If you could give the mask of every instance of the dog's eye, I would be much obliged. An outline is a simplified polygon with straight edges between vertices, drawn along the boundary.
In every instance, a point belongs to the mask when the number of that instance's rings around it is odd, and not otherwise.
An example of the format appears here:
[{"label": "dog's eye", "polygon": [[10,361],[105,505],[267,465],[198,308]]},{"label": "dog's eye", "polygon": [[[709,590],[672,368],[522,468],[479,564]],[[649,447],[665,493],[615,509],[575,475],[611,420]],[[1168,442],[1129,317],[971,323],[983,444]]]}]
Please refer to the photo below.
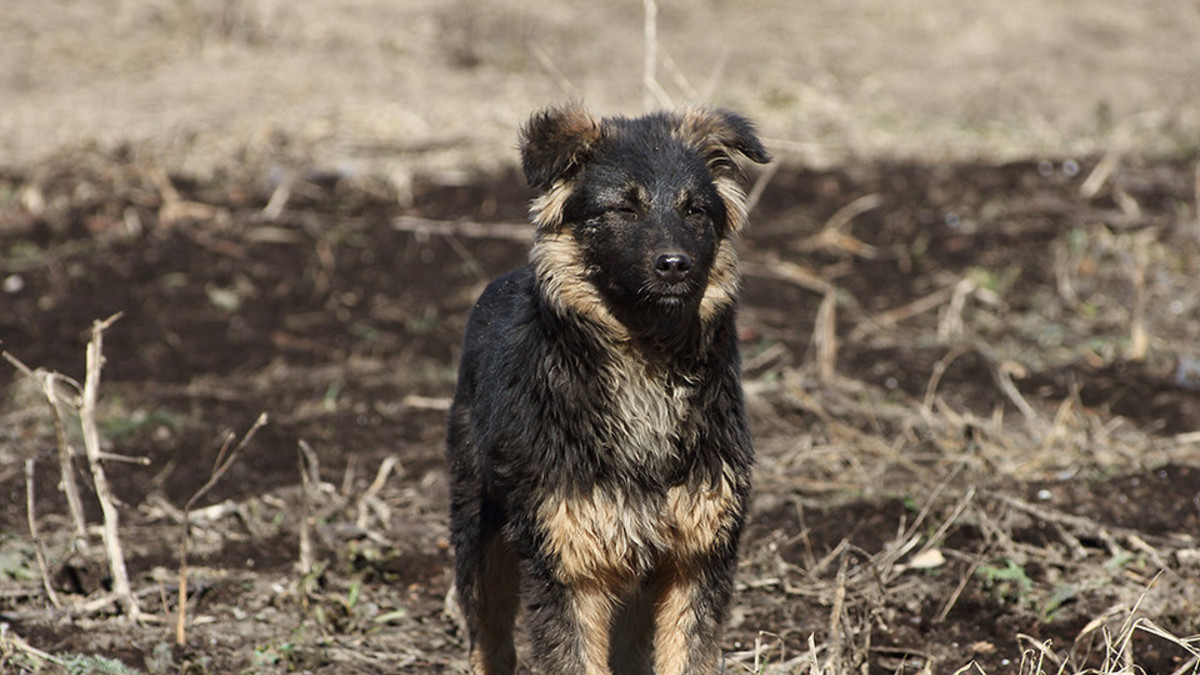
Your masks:
[{"label": "dog's eye", "polygon": [[640,217],[639,212],[634,207],[627,205],[623,205],[610,208],[608,212],[624,220],[634,220]]},{"label": "dog's eye", "polygon": [[696,204],[686,206],[685,215],[686,217],[696,219],[708,217],[707,211],[703,206]]}]

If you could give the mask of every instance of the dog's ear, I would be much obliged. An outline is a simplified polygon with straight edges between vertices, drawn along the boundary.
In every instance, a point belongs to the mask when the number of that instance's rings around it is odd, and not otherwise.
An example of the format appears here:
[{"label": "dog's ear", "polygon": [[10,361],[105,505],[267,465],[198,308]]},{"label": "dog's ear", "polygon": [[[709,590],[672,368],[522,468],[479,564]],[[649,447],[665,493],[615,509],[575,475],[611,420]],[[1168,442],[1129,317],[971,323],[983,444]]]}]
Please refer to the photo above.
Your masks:
[{"label": "dog's ear", "polygon": [[772,159],[759,139],[754,125],[745,117],[724,109],[697,108],[686,111],[681,118],[678,132],[681,139],[690,146],[696,148],[705,158],[711,171],[717,176],[738,175],[738,170],[731,155],[739,155],[760,164],[768,163]]},{"label": "dog's ear", "polygon": [[747,221],[746,198],[741,186],[742,172],[734,160],[734,156],[741,156],[758,163],[767,163],[772,159],[759,139],[754,125],[746,118],[727,110],[698,108],[685,111],[680,118],[676,132],[677,138],[700,153],[713,177],[716,188],[727,208],[727,231],[736,234],[743,230]]},{"label": "dog's ear", "polygon": [[602,133],[600,122],[594,118],[577,101],[560,106],[547,108],[534,114],[522,129],[520,136],[520,148],[523,170],[527,181],[530,185],[543,191],[547,190],[557,181],[570,178],[586,160]]}]

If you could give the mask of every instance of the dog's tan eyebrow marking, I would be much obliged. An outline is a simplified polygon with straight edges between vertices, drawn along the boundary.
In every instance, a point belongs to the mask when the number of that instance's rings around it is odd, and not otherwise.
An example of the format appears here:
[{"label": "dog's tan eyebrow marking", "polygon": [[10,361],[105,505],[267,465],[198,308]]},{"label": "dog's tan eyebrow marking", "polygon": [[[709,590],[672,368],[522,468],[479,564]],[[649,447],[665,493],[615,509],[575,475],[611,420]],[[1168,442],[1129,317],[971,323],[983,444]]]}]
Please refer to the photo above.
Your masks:
[{"label": "dog's tan eyebrow marking", "polygon": [[623,195],[626,201],[632,205],[643,207],[647,205],[651,202],[651,195],[644,185],[635,182],[629,184],[624,190]]},{"label": "dog's tan eyebrow marking", "polygon": [[677,191],[674,202],[676,209],[688,206],[695,205],[706,206],[706,201],[697,190],[687,187],[682,187]]}]

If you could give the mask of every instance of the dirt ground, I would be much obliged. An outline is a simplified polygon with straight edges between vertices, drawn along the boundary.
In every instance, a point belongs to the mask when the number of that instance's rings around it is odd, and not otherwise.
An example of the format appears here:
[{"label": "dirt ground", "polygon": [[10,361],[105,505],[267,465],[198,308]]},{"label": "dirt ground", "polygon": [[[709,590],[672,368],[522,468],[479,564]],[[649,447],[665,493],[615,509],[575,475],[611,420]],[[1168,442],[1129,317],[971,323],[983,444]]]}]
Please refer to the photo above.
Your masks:
[{"label": "dirt ground", "polygon": [[[58,4],[58,13],[19,3],[0,25],[0,346],[13,360],[0,363],[0,668],[2,673],[443,673],[465,668],[463,639],[446,599],[450,584],[442,436],[465,314],[486,281],[525,260],[529,192],[513,169],[515,129],[534,107],[576,93],[604,113],[642,108],[642,6],[348,1],[333,9],[263,2],[130,0]],[[1193,3],[1054,5],[1021,1],[984,9],[933,1],[815,3],[801,16],[790,2],[659,4],[659,103],[710,99],[758,119],[778,162],[752,177],[756,202],[742,251],[744,374],[760,463],[733,613],[723,644],[728,673],[1200,673],[1200,175],[1200,9]],[[139,620],[113,595],[94,480],[84,461],[77,402],[93,322],[121,313],[105,331],[96,423],[102,450],[146,462],[105,461]],[[78,536],[61,484],[58,447],[74,447],[86,530]],[[41,383],[53,371],[64,431],[60,441]],[[186,579],[185,644],[175,644],[181,579]]]}]

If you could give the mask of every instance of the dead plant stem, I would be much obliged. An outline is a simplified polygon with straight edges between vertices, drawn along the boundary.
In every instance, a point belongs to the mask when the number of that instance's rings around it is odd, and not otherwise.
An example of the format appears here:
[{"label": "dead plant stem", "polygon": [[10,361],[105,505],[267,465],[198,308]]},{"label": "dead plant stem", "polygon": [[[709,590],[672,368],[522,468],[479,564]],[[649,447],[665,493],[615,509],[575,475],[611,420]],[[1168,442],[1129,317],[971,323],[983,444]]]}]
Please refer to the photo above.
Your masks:
[{"label": "dead plant stem", "polygon": [[[56,383],[61,380],[73,386],[76,390],[80,388],[77,383],[57,373],[36,372],[8,352],[2,352],[3,357],[20,372],[39,383],[50,409],[51,418],[55,430],[57,450],[60,470],[61,488],[67,499],[69,512],[74,530],[74,546],[77,552],[85,552],[87,547],[86,521],[74,469],[73,454],[59,407],[63,397],[58,391]],[[72,407],[78,409],[78,400],[71,402]]]},{"label": "dead plant stem", "polygon": [[840,208],[830,217],[822,228],[822,232],[830,232],[843,233],[843,229],[858,216],[882,206],[885,198],[880,194],[872,193],[857,198]]},{"label": "dead plant stem", "polygon": [[945,287],[907,304],[880,314],[857,325],[849,334],[847,341],[853,343],[858,341],[878,331],[882,330],[914,316],[930,311],[948,301],[953,297],[957,284]]},{"label": "dead plant stem", "polygon": [[319,486],[319,458],[317,454],[307,442],[302,439],[298,443],[299,461],[299,468],[302,480],[301,499],[302,509],[299,536],[299,570],[301,575],[307,575],[314,569],[315,563],[313,551],[312,534],[313,491]]},{"label": "dead plant stem", "polygon": [[644,112],[652,112],[656,106],[669,109],[673,107],[670,97],[662,87],[657,78],[657,53],[658,49],[657,30],[657,14],[658,10],[656,0],[643,0],[644,12],[644,52],[643,75],[643,106]]},{"label": "dead plant stem", "polygon": [[268,415],[263,411],[236,446],[232,446],[234,435],[229,431],[218,452],[214,468],[209,478],[184,505],[182,517],[182,535],[180,539],[180,564],[178,590],[178,605],[176,618],[175,637],[177,645],[185,646],[187,642],[186,625],[188,586],[188,555],[190,544],[191,508],[212,489],[233,464],[242,450],[246,447],[257,431],[268,423]]},{"label": "dead plant stem", "polygon": [[836,584],[829,622],[829,634],[828,647],[832,664],[840,665],[843,659],[844,651],[842,624],[847,588],[847,559],[842,557],[836,577]]},{"label": "dead plant stem", "polygon": [[393,219],[391,225],[394,230],[402,232],[411,232],[421,234],[478,238],[503,239],[529,243],[533,235],[533,227],[527,224],[509,223],[482,223],[471,221],[436,220],[409,216],[400,216]]},{"label": "dead plant stem", "polygon": [[745,208],[747,213],[751,213],[759,201],[767,186],[778,171],[781,165],[781,162],[772,162],[765,167],[759,174],[746,198],[746,203]]},{"label": "dead plant stem", "polygon": [[26,459],[24,465],[26,488],[26,507],[28,526],[35,550],[35,554],[41,576],[43,586],[49,600],[57,609],[62,606],[50,578],[49,570],[44,553],[44,549],[38,528],[35,508],[34,475],[35,461],[32,457]]},{"label": "dead plant stem", "polygon": [[838,340],[836,326],[837,288],[831,285],[826,292],[819,307],[814,328],[813,342],[816,348],[816,355],[818,378],[822,383],[831,383],[836,375],[836,369],[838,349]]},{"label": "dead plant stem", "polygon": [[79,411],[84,445],[92,475],[94,486],[103,516],[103,538],[113,582],[113,589],[129,618],[136,621],[142,614],[131,589],[120,538],[119,524],[120,516],[116,498],[113,494],[104,470],[98,430],[95,417],[98,398],[101,372],[103,365],[103,332],[122,316],[118,313],[105,320],[94,322],[92,329],[92,336],[86,350],[86,374]]},{"label": "dead plant stem", "polygon": [[[387,480],[393,469],[399,465],[399,461],[396,456],[392,455],[385,458],[381,463],[374,480],[365,492],[359,498],[357,504],[357,514],[356,525],[363,530],[368,529],[370,507],[378,502],[380,504],[375,507],[377,512],[384,506],[377,496],[386,484]],[[404,468],[400,468],[397,472],[402,472]]]}]

